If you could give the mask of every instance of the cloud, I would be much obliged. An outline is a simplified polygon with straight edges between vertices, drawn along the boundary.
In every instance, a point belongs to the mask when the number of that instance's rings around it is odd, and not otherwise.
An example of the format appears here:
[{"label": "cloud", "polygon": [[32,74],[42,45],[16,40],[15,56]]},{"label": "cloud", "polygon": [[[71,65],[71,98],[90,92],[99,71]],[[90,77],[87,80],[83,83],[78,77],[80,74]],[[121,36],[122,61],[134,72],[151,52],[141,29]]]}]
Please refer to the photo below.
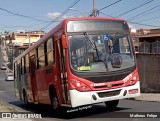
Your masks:
[{"label": "cloud", "polygon": [[[53,13],[49,13],[46,15],[50,18],[49,19],[53,20],[57,17],[61,15],[63,15],[59,12],[55,12]],[[63,18],[62,19],[73,17],[75,17],[71,15],[69,16],[65,15],[61,17]]]},{"label": "cloud", "polygon": [[131,24],[133,23],[128,22],[129,28],[133,29],[137,29],[139,28],[135,25],[137,24]]},{"label": "cloud", "polygon": [[64,19],[67,18],[71,18],[75,16],[68,16],[64,15],[63,17]]},{"label": "cloud", "polygon": [[61,15],[61,13],[59,12],[55,12],[53,13],[48,13],[47,16],[52,20]]},{"label": "cloud", "polygon": [[129,27],[130,28],[134,28],[134,25],[130,23],[128,23]]}]

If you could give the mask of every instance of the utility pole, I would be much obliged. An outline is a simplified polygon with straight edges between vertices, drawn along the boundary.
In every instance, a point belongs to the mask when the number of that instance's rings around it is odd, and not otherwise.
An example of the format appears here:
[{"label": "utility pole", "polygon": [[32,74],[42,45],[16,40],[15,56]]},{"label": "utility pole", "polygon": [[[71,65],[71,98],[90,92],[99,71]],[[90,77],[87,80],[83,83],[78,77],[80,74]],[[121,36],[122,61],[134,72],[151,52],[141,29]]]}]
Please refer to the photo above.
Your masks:
[{"label": "utility pole", "polygon": [[30,37],[30,33],[28,34],[29,40],[29,48],[31,45],[30,44],[31,42]]},{"label": "utility pole", "polygon": [[96,0],[93,0],[93,12],[92,14],[95,18],[96,14]]}]

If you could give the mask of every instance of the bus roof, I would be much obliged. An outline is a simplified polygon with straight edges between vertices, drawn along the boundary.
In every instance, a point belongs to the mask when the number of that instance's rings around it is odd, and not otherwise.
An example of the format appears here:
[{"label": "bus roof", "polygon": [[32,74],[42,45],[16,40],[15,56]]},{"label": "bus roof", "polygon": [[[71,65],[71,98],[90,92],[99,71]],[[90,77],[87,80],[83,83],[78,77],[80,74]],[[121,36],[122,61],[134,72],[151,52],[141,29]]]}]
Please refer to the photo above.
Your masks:
[{"label": "bus roof", "polygon": [[69,18],[65,18],[64,21],[78,20],[100,20],[98,19],[103,20],[125,20],[121,18],[107,17],[102,17],[98,16],[94,17],[87,16],[89,17],[83,17]]}]

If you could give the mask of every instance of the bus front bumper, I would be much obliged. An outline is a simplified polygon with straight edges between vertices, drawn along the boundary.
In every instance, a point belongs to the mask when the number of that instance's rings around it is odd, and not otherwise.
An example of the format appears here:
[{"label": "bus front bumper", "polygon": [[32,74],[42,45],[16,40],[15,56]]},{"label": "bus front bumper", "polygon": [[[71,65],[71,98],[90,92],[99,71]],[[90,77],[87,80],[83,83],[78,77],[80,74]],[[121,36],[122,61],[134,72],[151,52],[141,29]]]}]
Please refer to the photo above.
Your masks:
[{"label": "bus front bumper", "polygon": [[121,88],[113,89],[109,90],[97,91],[82,92],[75,90],[70,90],[69,93],[70,93],[71,105],[72,107],[76,107],[90,104],[98,103],[114,100],[116,100],[128,98],[133,98],[139,96],[140,96],[140,83],[139,81],[134,85],[130,86]]}]

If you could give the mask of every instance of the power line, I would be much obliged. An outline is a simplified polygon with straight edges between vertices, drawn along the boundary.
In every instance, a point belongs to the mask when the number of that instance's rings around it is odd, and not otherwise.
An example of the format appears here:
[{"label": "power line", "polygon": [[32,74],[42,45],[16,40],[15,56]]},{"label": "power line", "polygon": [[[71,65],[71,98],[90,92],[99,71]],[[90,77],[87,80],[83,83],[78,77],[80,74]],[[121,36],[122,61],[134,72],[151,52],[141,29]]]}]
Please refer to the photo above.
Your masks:
[{"label": "power line", "polygon": [[[77,0],[71,4],[62,14],[53,20],[52,21],[48,21],[37,19],[36,18],[24,15],[23,14],[15,13],[4,8],[0,8],[1,11],[4,11],[12,15],[25,18],[34,20],[43,22],[44,23],[50,23],[46,25],[48,26],[43,27],[41,30],[42,30],[46,28],[50,25],[55,22],[59,22],[61,21],[56,21],[61,17],[70,10],[68,9],[76,5],[80,0]],[[35,25],[34,24],[34,26],[35,26]],[[9,28],[9,27],[8,26],[8,28]]]},{"label": "power line", "polygon": [[[148,24],[144,24],[139,22],[135,22],[127,20],[128,23],[130,23],[134,24],[147,26],[154,27],[160,27],[160,26],[157,26]],[[100,12],[100,13],[110,17],[115,18],[114,16],[108,15],[102,12]],[[159,17],[160,17],[160,16],[159,15]]]},{"label": "power line", "polygon": [[148,19],[144,19],[140,21],[137,22],[149,21],[155,19],[160,18],[160,16],[155,16],[157,17],[153,17]]},{"label": "power line", "polygon": [[62,14],[57,17],[52,21],[48,24],[42,28],[40,29],[43,30],[45,29],[52,24],[64,15],[71,9],[68,8],[72,8],[81,0],[77,0],[73,2],[66,10],[62,12]]},{"label": "power line", "polygon": [[[71,8],[75,6],[80,0],[77,0],[73,2],[62,14],[57,17],[52,21],[48,24],[42,28],[41,28],[40,32],[41,31],[45,29],[52,24],[57,21],[58,21],[59,18],[63,16],[63,15],[69,11],[69,8]],[[25,41],[28,37],[26,37],[26,38],[21,41],[21,42]]]},{"label": "power line", "polygon": [[[140,16],[139,16],[144,18],[143,16],[145,16],[146,15],[148,17],[149,15],[153,15],[151,13],[157,12],[158,10],[160,10],[160,9],[157,9],[157,10],[151,12],[147,12],[147,13]],[[145,20],[143,19],[143,20],[140,20],[136,22],[141,22],[141,21],[145,21],[146,19]],[[151,16],[152,17],[152,16]],[[145,18],[146,18],[146,17]]]},{"label": "power line", "polygon": [[151,25],[149,24],[145,24],[137,22],[127,21],[130,23],[134,24],[147,26],[154,27],[160,27],[160,26]]},{"label": "power line", "polygon": [[[111,15],[113,15],[119,13],[120,11],[124,12],[123,11],[130,7],[131,4],[133,6],[136,1],[136,4],[139,3],[137,0],[133,1],[135,0],[127,0],[127,2],[123,1],[126,3],[122,5],[121,5],[116,8],[116,11],[112,12]],[[129,7],[126,7],[127,6]],[[113,10],[112,9],[112,11],[113,11]]]},{"label": "power line", "polygon": [[98,12],[106,16],[108,16],[112,18],[116,18],[110,15],[108,15],[102,12]]},{"label": "power line", "polygon": [[104,9],[105,9],[115,4],[117,4],[117,3],[122,1],[123,0],[119,0],[117,1],[112,3],[107,6],[104,7],[98,10],[97,9],[97,13],[98,13]]},{"label": "power line", "polygon": [[143,12],[132,17],[127,20],[130,20],[136,18],[136,17],[141,15],[145,13],[154,9],[160,6],[160,5],[156,5],[158,6],[155,6],[150,9]]},{"label": "power line", "polygon": [[117,0],[119,1],[114,2],[109,5],[98,10],[99,11],[100,11],[109,7],[123,0]]},{"label": "power line", "polygon": [[155,0],[151,0],[146,2],[145,3],[138,6],[139,7],[132,8],[132,9],[125,12],[115,17],[119,17],[123,15],[128,14],[128,13],[133,11],[143,6],[145,6],[145,5],[150,3],[154,1]]},{"label": "power line", "polygon": [[46,21],[38,19],[28,16],[21,14],[15,13],[3,8],[0,8],[0,10],[1,10],[13,15],[26,18],[38,21],[49,22],[51,21]]}]

